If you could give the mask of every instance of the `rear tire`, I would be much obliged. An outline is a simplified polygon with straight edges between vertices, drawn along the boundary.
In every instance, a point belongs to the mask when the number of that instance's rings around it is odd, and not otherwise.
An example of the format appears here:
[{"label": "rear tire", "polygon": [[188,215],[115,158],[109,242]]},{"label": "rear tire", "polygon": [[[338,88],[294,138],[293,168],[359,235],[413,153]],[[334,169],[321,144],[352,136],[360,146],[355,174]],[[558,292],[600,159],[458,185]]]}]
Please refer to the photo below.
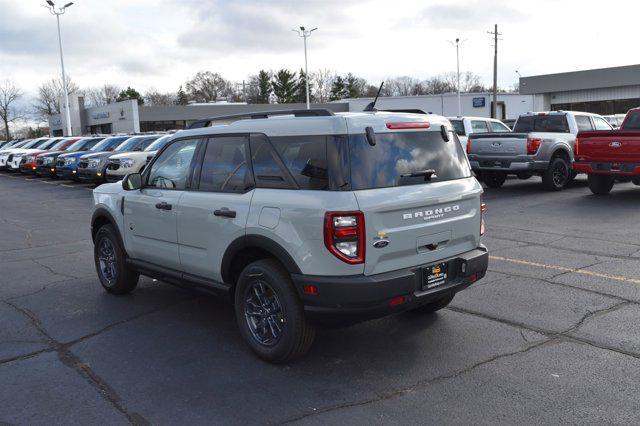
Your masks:
[{"label": "rear tire", "polygon": [[115,294],[127,294],[133,291],[137,286],[139,279],[139,274],[130,268],[126,263],[126,257],[125,252],[119,241],[118,235],[112,225],[103,225],[96,234],[94,242],[94,260],[98,276],[104,289],[110,293]]},{"label": "rear tire", "polygon": [[608,175],[598,174],[588,174],[588,183],[589,187],[593,194],[600,195],[605,195],[609,193],[613,187],[615,181],[613,177]]},{"label": "rear tire", "polygon": [[309,350],[315,338],[315,328],[308,323],[305,317],[303,307],[287,271],[274,259],[263,259],[250,264],[240,273],[235,292],[235,307],[236,319],[242,336],[251,349],[262,359],[272,363],[288,363],[305,355]]},{"label": "rear tire", "polygon": [[546,189],[553,191],[559,191],[565,188],[570,180],[570,176],[572,171],[567,160],[562,157],[554,157],[550,163],[548,168],[542,176],[543,183]]},{"label": "rear tire", "polygon": [[506,174],[498,172],[483,172],[483,182],[490,188],[498,188],[502,187],[506,180]]},{"label": "rear tire", "polygon": [[637,186],[640,186],[640,177],[637,176],[632,178],[632,183]]},{"label": "rear tire", "polygon": [[411,312],[414,312],[422,314],[430,314],[442,309],[448,306],[454,298],[455,294],[451,294],[453,295],[446,296],[433,302],[426,304],[412,310]]}]

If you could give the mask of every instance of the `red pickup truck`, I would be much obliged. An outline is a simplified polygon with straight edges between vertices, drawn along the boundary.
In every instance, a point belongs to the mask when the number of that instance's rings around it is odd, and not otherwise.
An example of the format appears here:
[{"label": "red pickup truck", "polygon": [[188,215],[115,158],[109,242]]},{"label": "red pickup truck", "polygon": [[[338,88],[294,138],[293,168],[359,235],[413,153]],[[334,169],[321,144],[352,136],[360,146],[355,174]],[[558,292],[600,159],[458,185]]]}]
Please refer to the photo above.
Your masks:
[{"label": "red pickup truck", "polygon": [[574,148],[574,171],[588,174],[588,181],[589,187],[594,194],[606,194],[610,192],[615,182],[632,182],[640,187],[640,107],[628,112],[619,130],[611,131],[596,131],[582,132],[578,134]]}]

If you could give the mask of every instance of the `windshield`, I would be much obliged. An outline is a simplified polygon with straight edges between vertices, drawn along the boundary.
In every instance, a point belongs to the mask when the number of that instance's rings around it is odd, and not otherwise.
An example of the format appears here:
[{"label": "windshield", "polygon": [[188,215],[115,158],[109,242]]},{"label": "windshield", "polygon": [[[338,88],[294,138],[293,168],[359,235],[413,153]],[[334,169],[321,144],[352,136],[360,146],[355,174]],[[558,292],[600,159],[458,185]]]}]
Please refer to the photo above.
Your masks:
[{"label": "windshield", "polygon": [[559,115],[555,114],[553,115],[541,114],[539,115],[530,115],[520,116],[515,125],[514,132],[517,133],[541,132],[556,133],[570,133],[566,115]]},{"label": "windshield", "polygon": [[115,149],[115,152],[119,152],[138,151],[142,150],[149,144],[154,141],[158,137],[132,137],[122,144]]},{"label": "windshield", "polygon": [[623,130],[635,131],[639,131],[640,129],[640,111],[636,112],[633,112],[629,113],[629,115],[625,123],[624,122]]},{"label": "windshield", "polygon": [[463,120],[450,120],[450,121],[454,128],[458,136],[465,136],[465,132]]},{"label": "windshield", "polygon": [[56,143],[52,146],[51,147],[52,150],[57,150],[62,149],[62,148],[68,141],[63,139]]},{"label": "windshield", "polygon": [[464,153],[459,142],[456,137],[447,142],[442,137],[440,132],[430,131],[414,132],[386,133],[376,134],[376,146],[370,146],[364,134],[349,136],[351,167],[351,190],[358,190],[421,184],[465,178],[472,176]]},{"label": "windshield", "polygon": [[96,152],[109,151],[113,151],[115,147],[116,147],[124,141],[128,139],[127,137],[111,137],[103,140],[90,149],[90,151]]},{"label": "windshield", "polygon": [[156,140],[148,146],[147,147],[144,151],[149,152],[154,151],[158,151],[164,147],[168,142],[170,139],[172,135],[165,135]]},{"label": "windshield", "polygon": [[40,146],[46,142],[48,140],[46,139],[42,140],[34,140],[28,143],[21,147],[22,148],[27,149],[36,148]]}]

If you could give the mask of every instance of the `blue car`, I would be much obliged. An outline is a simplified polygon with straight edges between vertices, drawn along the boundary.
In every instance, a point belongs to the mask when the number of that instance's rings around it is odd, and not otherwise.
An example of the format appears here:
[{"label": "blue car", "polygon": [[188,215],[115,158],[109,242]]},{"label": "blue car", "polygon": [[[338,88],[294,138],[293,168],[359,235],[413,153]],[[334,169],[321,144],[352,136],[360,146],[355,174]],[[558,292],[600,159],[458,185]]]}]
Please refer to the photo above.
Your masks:
[{"label": "blue car", "polygon": [[115,137],[109,137],[95,143],[90,149],[59,155],[56,164],[56,174],[59,178],[79,181],[77,176],[78,170],[77,164],[80,157],[89,153],[108,152],[112,151],[125,140],[129,139],[129,136],[119,136]]}]

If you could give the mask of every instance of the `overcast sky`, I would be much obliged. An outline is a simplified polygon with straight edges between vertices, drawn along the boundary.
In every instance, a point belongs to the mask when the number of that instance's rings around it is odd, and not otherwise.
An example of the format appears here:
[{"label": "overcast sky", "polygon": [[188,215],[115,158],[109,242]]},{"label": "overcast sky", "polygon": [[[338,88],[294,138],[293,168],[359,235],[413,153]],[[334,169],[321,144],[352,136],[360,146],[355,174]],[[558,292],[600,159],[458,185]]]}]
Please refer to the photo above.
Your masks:
[{"label": "overcast sky", "polygon": [[[459,37],[465,41],[461,50],[461,69],[479,74],[487,85],[491,82],[493,59],[492,40],[487,33],[496,22],[500,28],[499,84],[507,88],[517,81],[516,68],[523,76],[640,63],[640,50],[634,49],[640,12],[640,2],[633,0],[606,2],[590,0],[309,0],[226,0],[78,0],[61,19],[67,71],[80,86],[96,86],[107,83],[134,87],[142,92],[151,87],[171,92],[199,70],[217,71],[229,79],[240,81],[261,69],[300,68],[303,64],[302,40],[291,29],[300,25],[319,28],[309,40],[309,69],[330,68],[340,73],[353,72],[376,84],[385,77],[407,75],[423,78],[455,70],[455,50],[447,41]],[[44,80],[60,75],[55,20],[38,0],[0,0],[0,79],[13,79],[31,95]]]}]

